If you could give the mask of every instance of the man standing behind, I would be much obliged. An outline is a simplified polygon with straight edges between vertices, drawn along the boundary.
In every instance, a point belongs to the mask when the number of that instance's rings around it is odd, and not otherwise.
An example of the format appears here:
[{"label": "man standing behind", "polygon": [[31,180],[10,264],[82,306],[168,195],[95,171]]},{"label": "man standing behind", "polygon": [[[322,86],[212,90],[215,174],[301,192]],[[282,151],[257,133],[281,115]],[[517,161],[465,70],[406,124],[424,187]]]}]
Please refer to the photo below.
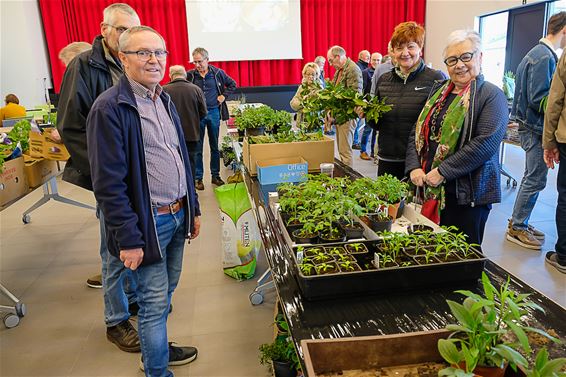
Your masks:
[{"label": "man standing behind", "polygon": [[94,193],[105,218],[108,237],[107,245],[113,259],[123,262],[122,269],[132,270],[138,282],[136,292],[140,306],[138,325],[141,343],[143,369],[147,376],[173,376],[167,366],[185,364],[197,358],[197,349],[193,347],[179,347],[167,342],[167,319],[172,295],[178,283],[182,267],[185,239],[198,237],[200,227],[200,211],[179,117],[169,97],[158,84],[164,76],[167,52],[164,40],[155,30],[145,26],[136,26],[125,31],[120,38],[120,59],[124,68],[124,75],[116,85],[101,95],[95,102],[87,120],[88,155],[91,167]]},{"label": "man standing behind", "polygon": [[544,189],[546,185],[548,169],[543,158],[542,139],[542,134],[544,122],[544,110],[541,105],[542,99],[548,96],[552,78],[558,59],[555,49],[566,46],[566,12],[560,12],[549,19],[547,36],[539,41],[539,44],[532,48],[522,60],[517,69],[515,94],[511,114],[511,118],[519,124],[519,133],[521,145],[525,152],[525,170],[514,206],[512,217],[509,222],[506,236],[507,240],[529,249],[540,250],[544,241],[545,234],[528,224],[533,209],[535,205],[540,191]]},{"label": "man standing behind", "polygon": [[187,72],[187,80],[196,85],[204,92],[208,113],[206,117],[200,122],[200,145],[196,155],[195,182],[195,187],[199,190],[204,190],[203,178],[204,172],[202,155],[203,151],[205,130],[207,131],[211,155],[210,160],[210,168],[212,177],[211,183],[218,186],[225,184],[220,176],[220,153],[218,148],[218,144],[220,125],[220,120],[228,120],[229,115],[227,106],[225,102],[226,96],[232,93],[236,88],[236,82],[222,70],[209,64],[209,55],[206,49],[200,47],[193,50],[192,57],[196,68]]},{"label": "man standing behind", "polygon": [[555,247],[555,251],[550,251],[546,253],[545,262],[553,266],[561,273],[566,274],[566,120],[563,116],[566,105],[566,54],[562,54],[552,81],[548,98],[548,106],[546,110],[542,139],[542,146],[544,149],[544,160],[548,168],[554,168],[554,164],[561,162],[559,166],[557,177],[557,182],[558,200],[556,210],[556,225],[558,238]]},{"label": "man standing behind", "polygon": [[[89,164],[86,135],[87,131],[86,119],[94,102],[100,94],[117,83],[122,74],[122,65],[118,57],[118,43],[120,35],[129,28],[141,24],[138,15],[128,4],[116,3],[104,8],[100,35],[95,38],[91,49],[80,54],[70,62],[65,72],[61,86],[57,120],[57,128],[71,157],[66,164],[63,176],[64,180],[83,188],[92,191],[91,170]],[[87,285],[104,289],[105,319],[107,330],[107,338],[122,350],[129,352],[140,352],[140,344],[136,331],[129,322],[128,300],[123,289],[133,290],[131,274],[124,274],[120,262],[110,257],[106,244],[106,235],[103,214],[97,205],[97,213],[100,225],[102,272],[101,277],[89,278]]]},{"label": "man standing behind", "polygon": [[326,86],[325,77],[324,68],[326,61],[326,59],[322,56],[317,56],[314,61],[315,64],[319,67],[320,73],[319,79],[322,87],[324,88]]},{"label": "man standing behind", "polygon": [[360,69],[362,71],[368,68],[369,67],[370,59],[370,52],[367,50],[364,50],[360,51],[358,56],[358,60],[356,63]]},{"label": "man standing behind", "polygon": [[[346,56],[346,52],[341,46],[332,46],[327,53],[327,59],[330,65],[336,69],[333,81],[335,85],[342,85],[347,88],[355,90],[361,93],[362,89],[362,75],[360,69],[351,59]],[[356,120],[355,119],[336,126],[336,140],[341,161],[347,165],[352,167],[352,144]],[[328,117],[332,117],[331,113]]]},{"label": "man standing behind", "polygon": [[200,140],[200,122],[207,116],[207,110],[203,92],[199,87],[187,81],[185,68],[180,65],[170,66],[170,72],[169,76],[171,81],[167,84],[163,86],[164,91],[170,95],[171,99],[174,104],[179,115],[189,156],[193,178],[195,175],[196,157]]},{"label": "man standing behind", "polygon": [[[361,149],[360,158],[364,160],[371,160],[373,157],[373,147],[376,138],[375,133],[372,128],[366,120],[366,124],[363,130],[360,149]],[[380,53],[376,52],[371,55],[370,66],[366,69],[362,71],[363,85],[363,94],[369,94],[371,87],[371,81],[375,70],[381,62],[382,56]],[[371,157],[366,153],[367,144],[370,134],[372,135],[371,140]]]}]

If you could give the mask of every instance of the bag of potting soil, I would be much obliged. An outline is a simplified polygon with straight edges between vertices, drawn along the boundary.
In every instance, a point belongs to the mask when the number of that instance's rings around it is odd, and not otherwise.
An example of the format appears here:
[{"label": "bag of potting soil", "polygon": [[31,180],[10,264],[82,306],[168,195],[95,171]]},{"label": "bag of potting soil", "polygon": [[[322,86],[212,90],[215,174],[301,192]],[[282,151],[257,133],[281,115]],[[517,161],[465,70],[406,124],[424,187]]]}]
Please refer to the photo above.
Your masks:
[{"label": "bag of potting soil", "polygon": [[249,279],[253,277],[255,273],[257,256],[261,245],[261,241],[257,224],[252,212],[251,206],[244,183],[235,183],[233,184],[226,184],[215,188],[215,194],[220,210],[222,225],[222,235],[221,239],[222,247],[222,255],[223,269],[225,274],[239,280]]}]

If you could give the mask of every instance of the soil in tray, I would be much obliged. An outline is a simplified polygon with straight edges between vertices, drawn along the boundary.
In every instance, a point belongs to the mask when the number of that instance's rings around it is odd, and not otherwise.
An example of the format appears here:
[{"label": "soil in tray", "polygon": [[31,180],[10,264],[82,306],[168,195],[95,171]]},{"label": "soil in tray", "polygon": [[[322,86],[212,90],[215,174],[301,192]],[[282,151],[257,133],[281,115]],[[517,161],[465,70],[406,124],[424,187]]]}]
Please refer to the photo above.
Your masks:
[{"label": "soil in tray", "polygon": [[347,263],[338,263],[340,271],[343,272],[352,272],[361,271],[361,267],[356,263],[351,263],[345,262]]},{"label": "soil in tray", "polygon": [[440,263],[455,262],[463,260],[457,256],[455,253],[451,253],[447,255],[444,253],[440,253],[435,256],[439,259]]},{"label": "soil in tray", "polygon": [[357,262],[356,257],[355,259],[352,255],[346,254],[339,257],[335,257],[335,258],[339,263],[342,262],[350,261],[351,262]]},{"label": "soil in tray", "polygon": [[311,247],[309,248],[305,248],[303,252],[303,255],[306,257],[312,257],[316,255],[321,252],[324,252],[324,249],[321,247]]},{"label": "soil in tray", "polygon": [[440,262],[434,257],[429,257],[428,261],[427,261],[425,256],[417,256],[413,258],[419,265],[426,265],[437,264]]},{"label": "soil in tray", "polygon": [[330,262],[332,263],[321,264],[316,266],[317,271],[317,275],[334,274],[339,272],[338,265],[334,262]]},{"label": "soil in tray", "polygon": [[345,248],[341,246],[335,246],[331,247],[324,247],[325,253],[336,257],[346,255],[347,253]]},{"label": "soil in tray", "polygon": [[351,244],[346,244],[345,246],[348,252],[352,254],[358,254],[367,253],[368,251],[368,249],[365,244],[361,243],[349,243]]},{"label": "soil in tray", "polygon": [[401,267],[405,267],[417,265],[417,264],[412,258],[402,255],[400,256],[398,256],[395,261]]},{"label": "soil in tray", "polygon": [[392,377],[396,376],[403,377],[437,377],[440,370],[446,367],[446,364],[436,363],[424,363],[420,364],[416,364],[410,365],[389,367],[369,370],[347,370],[331,373],[317,373],[317,376],[322,377]]}]

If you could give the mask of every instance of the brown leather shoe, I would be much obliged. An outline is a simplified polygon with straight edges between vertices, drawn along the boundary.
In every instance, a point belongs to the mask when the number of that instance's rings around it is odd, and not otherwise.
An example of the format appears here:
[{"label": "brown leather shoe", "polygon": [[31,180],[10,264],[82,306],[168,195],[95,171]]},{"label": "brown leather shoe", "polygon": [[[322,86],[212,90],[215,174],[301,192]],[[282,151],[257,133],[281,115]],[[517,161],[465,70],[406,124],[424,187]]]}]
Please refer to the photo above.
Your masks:
[{"label": "brown leather shoe", "polygon": [[211,183],[217,186],[221,186],[225,184],[225,182],[219,177],[212,177]]},{"label": "brown leather shoe", "polygon": [[200,191],[204,190],[204,185],[202,180],[196,180],[195,182],[195,186],[196,190],[200,190]]},{"label": "brown leather shoe", "polygon": [[141,351],[140,343],[137,331],[135,329],[128,320],[122,322],[115,326],[107,327],[107,333],[106,335],[108,340],[116,345],[120,349],[126,352],[136,353]]},{"label": "brown leather shoe", "polygon": [[366,160],[371,160],[371,157],[365,152],[361,152],[360,157],[361,159]]}]

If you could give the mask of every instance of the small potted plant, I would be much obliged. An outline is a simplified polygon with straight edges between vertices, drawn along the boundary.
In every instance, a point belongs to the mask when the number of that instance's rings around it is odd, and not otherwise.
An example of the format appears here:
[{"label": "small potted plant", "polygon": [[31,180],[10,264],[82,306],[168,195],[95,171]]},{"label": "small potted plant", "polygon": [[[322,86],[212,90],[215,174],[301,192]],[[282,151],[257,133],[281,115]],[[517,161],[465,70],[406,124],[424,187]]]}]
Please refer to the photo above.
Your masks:
[{"label": "small potted plant", "polygon": [[383,212],[379,212],[377,213],[368,215],[371,229],[376,232],[382,232],[387,231],[387,232],[391,231],[392,224],[393,222],[393,218],[387,214]]},{"label": "small potted plant", "polygon": [[259,348],[260,354],[260,364],[270,366],[273,370],[276,377],[296,377],[299,364],[298,358],[292,342],[289,337],[278,337],[271,343],[262,344]]},{"label": "small potted plant", "polygon": [[327,263],[322,263],[315,266],[318,275],[330,274],[337,273],[339,270],[337,264],[334,262],[329,262]]},{"label": "small potted plant", "polygon": [[503,376],[508,365],[515,370],[519,366],[526,368],[528,363],[518,350],[521,350],[527,354],[532,352],[526,332],[535,332],[554,341],[559,341],[543,331],[525,326],[522,317],[527,314],[527,310],[543,310],[540,306],[527,300],[528,295],[515,293],[509,289],[509,279],[498,289],[493,286],[486,274],[482,272],[483,297],[470,291],[461,290],[457,292],[466,296],[462,304],[449,300],[447,302],[453,315],[459,323],[449,325],[445,328],[453,333],[446,339],[440,339],[437,344],[440,355],[451,365],[439,372],[439,376],[453,376],[472,377],[479,374],[484,377],[495,376]]},{"label": "small potted plant", "polygon": [[362,243],[358,242],[354,243],[349,243],[345,245],[346,248],[349,253],[354,254],[361,254],[368,253],[369,251],[366,245]]},{"label": "small potted plant", "polygon": [[526,377],[565,377],[566,373],[561,372],[562,368],[566,365],[566,358],[561,358],[549,360],[548,352],[546,348],[542,348],[537,354],[534,364],[532,369],[527,370]]}]

